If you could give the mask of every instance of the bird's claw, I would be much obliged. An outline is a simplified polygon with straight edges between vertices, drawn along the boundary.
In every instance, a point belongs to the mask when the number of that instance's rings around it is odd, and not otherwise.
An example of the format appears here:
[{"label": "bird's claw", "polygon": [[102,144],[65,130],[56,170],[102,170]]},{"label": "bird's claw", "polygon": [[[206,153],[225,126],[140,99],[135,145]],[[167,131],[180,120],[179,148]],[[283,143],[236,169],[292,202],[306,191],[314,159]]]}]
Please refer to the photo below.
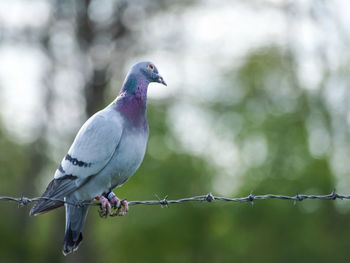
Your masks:
[{"label": "bird's claw", "polygon": [[[112,197],[110,201],[114,209],[115,207],[116,209],[117,210],[113,213],[109,215],[111,216],[123,216],[127,213],[129,209],[128,206],[128,202],[125,200],[121,200],[115,196],[113,197]],[[122,206],[124,206],[124,210],[122,210]]]},{"label": "bird's claw", "polygon": [[112,208],[110,203],[108,199],[102,195],[100,196],[99,196],[98,200],[100,201],[101,209],[99,211],[100,216],[104,218],[106,218],[109,214],[110,216]]},{"label": "bird's claw", "polygon": [[[115,216],[124,216],[129,209],[128,206],[128,202],[125,200],[121,200],[115,196],[110,199],[110,200],[106,198],[106,197],[102,195],[96,198],[96,199],[100,200],[101,208],[99,211],[99,215],[103,218],[105,218],[108,216],[114,217]],[[117,210],[114,212],[112,212],[112,208],[114,208]],[[122,206],[124,206],[124,208],[122,211]]]}]

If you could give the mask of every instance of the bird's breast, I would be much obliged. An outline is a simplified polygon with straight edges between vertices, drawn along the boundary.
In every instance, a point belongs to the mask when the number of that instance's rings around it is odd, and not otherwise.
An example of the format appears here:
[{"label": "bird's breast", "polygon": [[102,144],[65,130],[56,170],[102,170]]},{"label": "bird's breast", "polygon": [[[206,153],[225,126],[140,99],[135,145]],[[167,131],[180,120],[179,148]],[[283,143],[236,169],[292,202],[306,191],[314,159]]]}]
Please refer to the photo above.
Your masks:
[{"label": "bird's breast", "polygon": [[114,154],[110,163],[111,168],[110,175],[110,188],[113,188],[117,186],[122,185],[126,181],[134,174],[141,164],[144,157],[146,151],[146,147],[148,139],[148,129],[146,132],[140,129],[136,129],[123,133],[122,137],[118,146]]}]

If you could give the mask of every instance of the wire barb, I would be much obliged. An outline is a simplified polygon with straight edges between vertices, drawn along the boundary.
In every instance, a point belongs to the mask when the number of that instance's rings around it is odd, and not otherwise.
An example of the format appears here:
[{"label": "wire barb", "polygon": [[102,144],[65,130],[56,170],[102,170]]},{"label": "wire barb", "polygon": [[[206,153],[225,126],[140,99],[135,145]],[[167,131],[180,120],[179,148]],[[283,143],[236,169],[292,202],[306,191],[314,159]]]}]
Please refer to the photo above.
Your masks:
[{"label": "wire barb", "polygon": [[23,196],[19,198],[18,201],[18,207],[21,207],[26,205],[30,203],[31,201],[30,199]]},{"label": "wire barb", "polygon": [[338,193],[337,195],[336,190],[335,188],[331,194],[332,198],[332,200],[336,200],[338,197]]},{"label": "wire barb", "polygon": [[162,200],[157,196],[159,195],[155,194],[156,198],[157,198],[159,203],[162,209],[165,205],[165,207],[168,207],[168,199],[167,201],[168,195],[166,195]]},{"label": "wire barb", "polygon": [[253,208],[254,204],[255,196],[254,197],[252,190],[251,192],[248,197],[249,198],[247,198],[250,203],[251,203],[251,204]]},{"label": "wire barb", "polygon": [[[329,200],[338,200],[350,199],[350,195],[346,195],[338,194],[335,189],[329,194],[325,195],[308,195],[300,194],[297,192],[295,196],[281,195],[272,194],[258,195],[254,195],[252,191],[248,196],[244,197],[231,198],[218,196],[214,196],[211,192],[204,195],[196,196],[174,200],[168,200],[168,194],[162,199],[155,195],[158,200],[132,201],[128,202],[129,206],[138,205],[160,205],[163,209],[163,207],[167,207],[172,204],[179,204],[187,202],[202,202],[204,201],[210,203],[216,200],[226,202],[238,202],[236,203],[249,202],[253,207],[256,200],[276,199],[283,200],[292,200],[295,206],[297,201],[302,201],[306,199],[310,199]],[[17,202],[19,207],[25,206],[33,202],[44,200],[60,201],[64,204],[68,204],[73,205],[77,207],[94,206],[100,206],[100,203],[95,201],[79,201],[74,203],[63,200],[47,198],[48,197],[38,197],[30,198],[23,196],[18,198],[14,197],[4,196],[0,196],[0,201],[8,201]]]},{"label": "wire barb", "polygon": [[215,198],[212,194],[211,192],[208,194],[207,195],[205,198],[205,201],[210,202],[214,201],[215,199]]}]

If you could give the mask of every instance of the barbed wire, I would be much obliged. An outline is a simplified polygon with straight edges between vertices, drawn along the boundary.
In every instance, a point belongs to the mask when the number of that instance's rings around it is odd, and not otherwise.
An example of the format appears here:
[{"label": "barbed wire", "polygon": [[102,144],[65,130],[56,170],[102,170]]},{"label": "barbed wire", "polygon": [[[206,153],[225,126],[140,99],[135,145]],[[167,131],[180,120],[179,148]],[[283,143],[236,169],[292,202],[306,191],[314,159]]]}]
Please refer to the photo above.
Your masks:
[{"label": "barbed wire", "polygon": [[[231,202],[235,202],[239,203],[248,202],[254,205],[254,201],[259,200],[273,199],[288,200],[293,201],[295,206],[297,201],[302,201],[307,199],[332,200],[337,200],[350,199],[350,195],[337,194],[335,189],[330,194],[322,195],[315,195],[297,194],[293,196],[272,194],[255,195],[251,192],[248,196],[243,197],[231,198],[213,195],[212,193],[208,193],[208,194],[173,200],[168,200],[168,194],[162,200],[156,195],[157,200],[131,201],[127,202],[129,206],[142,205],[159,205],[162,207],[166,207],[172,204],[179,204],[187,202],[211,202],[216,201]],[[55,199],[44,197],[38,197],[30,198],[22,196],[23,197],[18,197],[0,196],[0,201],[10,201],[17,202],[19,206],[24,206],[29,204],[35,202],[42,200],[48,200],[61,202],[64,204],[68,204],[73,205],[77,207],[90,206],[100,206],[99,202],[92,201],[88,201],[74,202],[74,203],[59,199]]]}]

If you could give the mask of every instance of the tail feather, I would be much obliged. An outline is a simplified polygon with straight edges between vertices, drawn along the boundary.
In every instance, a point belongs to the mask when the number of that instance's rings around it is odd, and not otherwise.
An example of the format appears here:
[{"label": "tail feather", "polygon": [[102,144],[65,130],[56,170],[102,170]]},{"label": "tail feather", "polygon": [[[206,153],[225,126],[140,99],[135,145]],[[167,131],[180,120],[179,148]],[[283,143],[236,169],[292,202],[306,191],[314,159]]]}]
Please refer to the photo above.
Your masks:
[{"label": "tail feather", "polygon": [[82,233],[80,232],[77,239],[75,241],[74,238],[75,234],[73,234],[73,232],[70,227],[66,232],[64,240],[64,244],[62,252],[65,257],[68,254],[77,250],[83,238]]},{"label": "tail feather", "polygon": [[88,210],[88,206],[82,207],[76,207],[72,205],[66,204],[66,229],[65,233],[63,249],[62,251],[64,255],[66,255],[77,250],[83,238],[82,234],[81,232],[85,222]]},{"label": "tail feather", "polygon": [[65,197],[76,189],[77,187],[73,180],[75,180],[75,177],[64,177],[60,179],[54,179],[50,182],[42,196],[46,198],[57,199],[55,200],[48,200],[42,199],[38,201],[30,211],[30,215],[33,216],[38,215],[59,207],[64,205],[63,198]]}]

